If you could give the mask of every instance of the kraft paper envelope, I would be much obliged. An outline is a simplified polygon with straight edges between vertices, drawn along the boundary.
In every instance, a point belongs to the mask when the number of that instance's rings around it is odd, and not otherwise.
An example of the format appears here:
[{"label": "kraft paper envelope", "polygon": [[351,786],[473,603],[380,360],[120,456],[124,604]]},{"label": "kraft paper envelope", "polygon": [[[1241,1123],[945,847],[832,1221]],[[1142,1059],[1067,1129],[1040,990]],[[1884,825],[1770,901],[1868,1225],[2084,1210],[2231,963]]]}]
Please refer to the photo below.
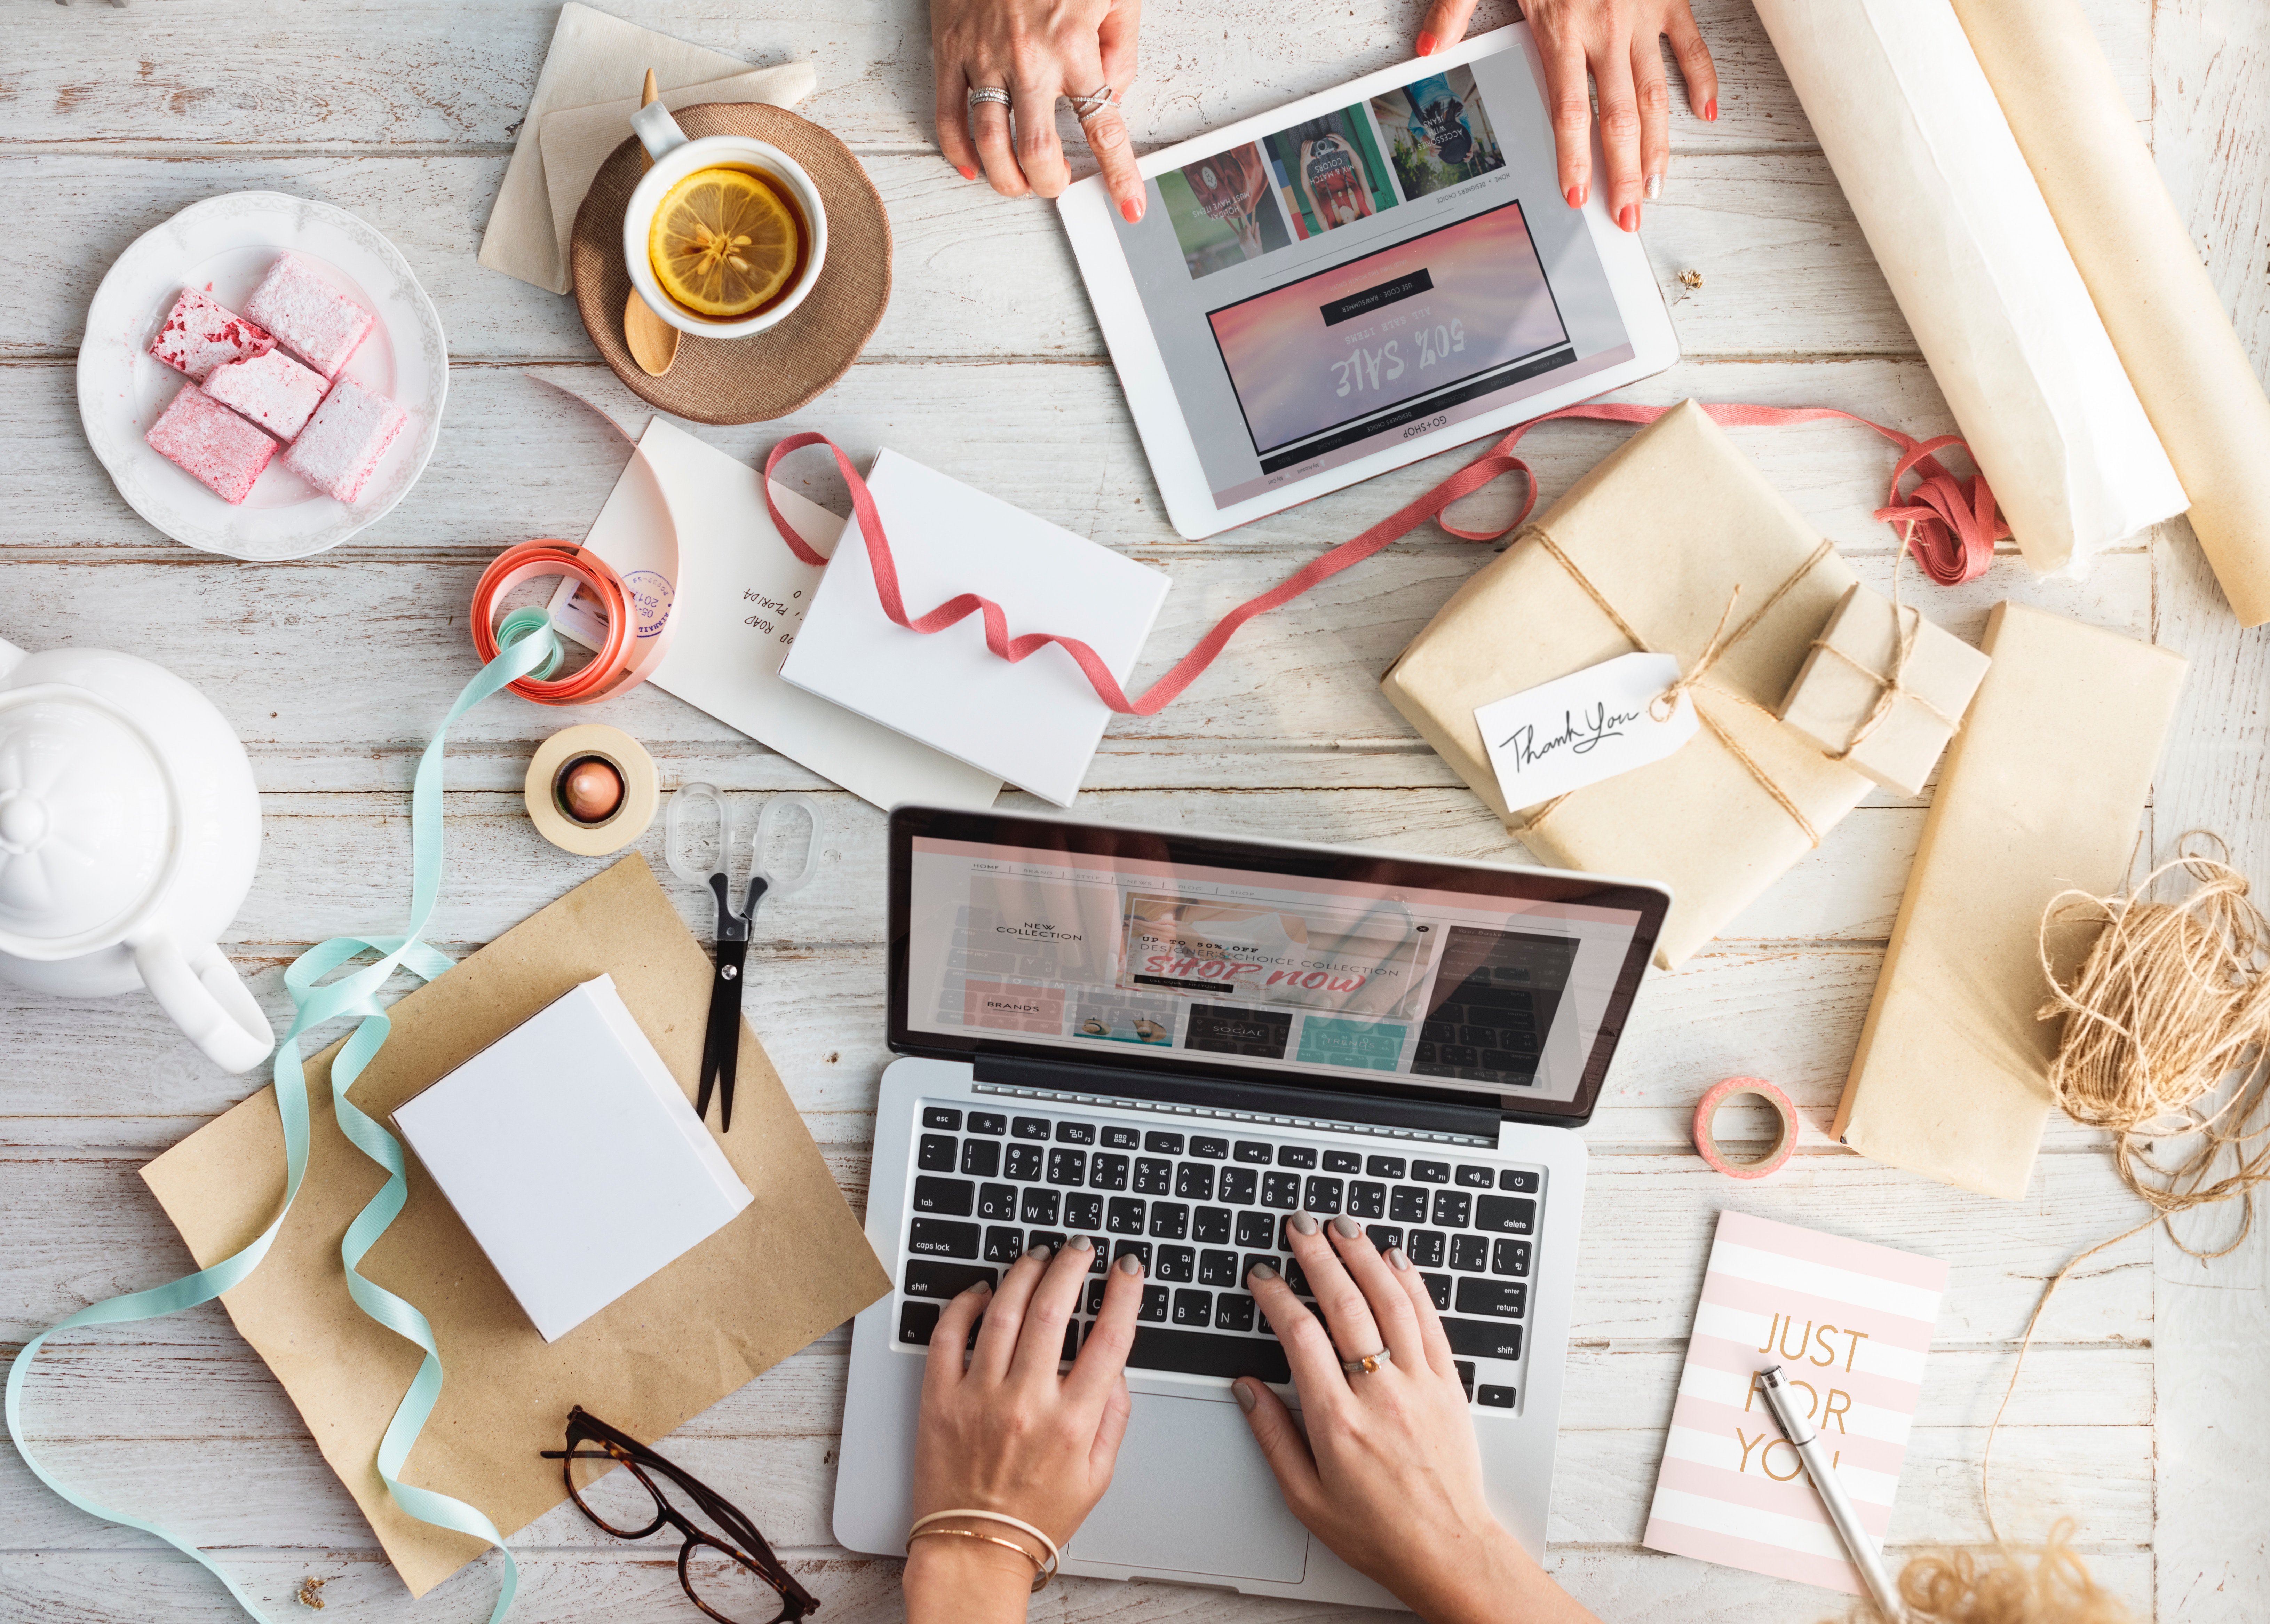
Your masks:
[{"label": "kraft paper envelope", "polygon": [[[755,1201],[723,1229],[553,1344],[545,1344],[414,1157],[407,1206],[364,1261],[363,1274],[416,1305],[431,1321],[447,1372],[441,1398],[408,1461],[404,1479],[473,1503],[508,1537],[565,1499],[560,1468],[538,1452],[560,1447],[568,1410],[577,1404],[643,1440],[657,1440],[881,1296],[891,1284],[755,1035],[743,1027],[734,1131],[719,1142]],[[376,1445],[421,1361],[419,1349],[365,1316],[346,1294],[338,1245],[349,1222],[382,1183],[384,1175],[339,1133],[328,1085],[337,1043],[308,1063],[313,1139],[306,1183],[267,1259],[222,1301],[237,1327],[284,1385],[413,1595],[422,1595],[487,1546],[415,1520],[394,1505],[375,1468]],[[380,1118],[580,983],[605,972],[690,1098],[694,1094],[713,967],[635,854],[588,881],[393,1007],[391,1036],[354,1086],[355,1102]],[[272,1090],[262,1090],[145,1168],[143,1175],[202,1267],[244,1246],[272,1217],[284,1189],[282,1133]]]}]

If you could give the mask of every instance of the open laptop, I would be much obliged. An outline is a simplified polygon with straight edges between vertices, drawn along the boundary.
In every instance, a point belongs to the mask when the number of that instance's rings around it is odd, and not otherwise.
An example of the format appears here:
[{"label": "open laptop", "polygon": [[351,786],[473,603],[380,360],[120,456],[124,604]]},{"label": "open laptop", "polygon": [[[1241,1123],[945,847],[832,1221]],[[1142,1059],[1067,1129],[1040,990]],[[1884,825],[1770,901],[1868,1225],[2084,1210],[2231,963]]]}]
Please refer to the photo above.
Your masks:
[{"label": "open laptop", "polygon": [[895,1287],[856,1319],[834,1518],[836,1539],[851,1550],[900,1555],[909,1524],[912,1454],[926,1345],[943,1301],[1037,1244],[1094,1235],[1097,1275],[1065,1339],[1066,1357],[1094,1319],[1107,1259],[1134,1250],[1146,1260],[1146,1297],[1126,1376],[1134,1407],[1110,1490],[1065,1550],[1065,1573],[1195,1583],[1258,1594],[1391,1606],[1394,1599],[1316,1542],[1290,1514],[1228,1389],[1234,1376],[1257,1376],[1295,1404],[1284,1355],[1243,1285],[1248,1270],[1266,1260],[1308,1294],[1283,1241],[1293,1212],[1358,1217],[1379,1245],[1401,1244],[1428,1280],[1468,1389],[1493,1510],[1533,1554],[1543,1554],[1586,1156],[1575,1128],[1591,1116],[1670,900],[1659,886],[1572,872],[1413,858],[1370,850],[985,812],[900,808],[889,835],[889,1065],[878,1105],[867,1232]]}]

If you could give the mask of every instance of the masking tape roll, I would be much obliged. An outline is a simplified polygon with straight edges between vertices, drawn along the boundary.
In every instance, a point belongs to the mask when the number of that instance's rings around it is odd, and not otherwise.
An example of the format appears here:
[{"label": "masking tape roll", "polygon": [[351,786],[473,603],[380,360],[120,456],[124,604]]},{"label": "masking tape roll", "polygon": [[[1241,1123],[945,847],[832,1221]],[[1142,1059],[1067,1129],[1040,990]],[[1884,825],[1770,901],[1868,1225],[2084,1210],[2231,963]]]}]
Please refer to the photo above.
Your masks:
[{"label": "masking tape roll", "polygon": [[[588,723],[567,728],[545,739],[531,760],[524,782],[525,808],[539,834],[555,847],[577,855],[597,856],[612,854],[636,841],[649,826],[660,805],[657,771],[649,753],[626,732],[605,724]],[[560,782],[570,767],[590,758],[612,765],[621,780],[624,793],[613,812],[603,820],[586,823],[568,814],[560,795]]]},{"label": "masking tape roll", "polygon": [[[1738,1179],[1753,1180],[1766,1177],[1784,1167],[1793,1153],[1799,1126],[1792,1100],[1776,1086],[1762,1079],[1736,1076],[1718,1082],[1706,1093],[1695,1109],[1691,1135],[1695,1150],[1715,1170]],[[1779,1133],[1774,1144],[1762,1157],[1749,1162],[1731,1162],[1718,1148],[1712,1135],[1712,1123],[1718,1109],[1729,1099],[1743,1094],[1751,1094],[1769,1103],[1779,1116]]]}]

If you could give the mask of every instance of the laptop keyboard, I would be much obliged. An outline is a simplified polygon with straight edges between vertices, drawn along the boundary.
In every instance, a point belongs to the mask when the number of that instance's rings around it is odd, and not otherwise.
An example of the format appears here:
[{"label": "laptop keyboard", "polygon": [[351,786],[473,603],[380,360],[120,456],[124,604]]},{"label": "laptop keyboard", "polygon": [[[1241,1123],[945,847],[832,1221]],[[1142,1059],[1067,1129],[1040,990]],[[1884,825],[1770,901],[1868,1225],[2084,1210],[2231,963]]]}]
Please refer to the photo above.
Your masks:
[{"label": "laptop keyboard", "polygon": [[1273,1266],[1312,1308],[1314,1294],[1286,1242],[1294,1212],[1356,1218],[1377,1247],[1403,1246],[1433,1296],[1470,1399],[1495,1408],[1515,1407],[1514,1365],[1521,1359],[1542,1198],[1540,1172],[1463,1161],[1453,1149],[1398,1147],[1379,1153],[1236,1128],[1168,1128],[1004,1105],[999,1110],[933,1104],[921,1108],[896,1334],[901,1344],[928,1345],[943,1302],[980,1279],[993,1283],[1027,1249],[1088,1234],[1097,1244],[1092,1275],[1065,1334],[1063,1358],[1072,1359],[1100,1309],[1108,1264],[1131,1251],[1145,1259],[1146,1276],[1130,1367],[1203,1376],[1290,1381],[1286,1356],[1243,1283],[1256,1264]]}]

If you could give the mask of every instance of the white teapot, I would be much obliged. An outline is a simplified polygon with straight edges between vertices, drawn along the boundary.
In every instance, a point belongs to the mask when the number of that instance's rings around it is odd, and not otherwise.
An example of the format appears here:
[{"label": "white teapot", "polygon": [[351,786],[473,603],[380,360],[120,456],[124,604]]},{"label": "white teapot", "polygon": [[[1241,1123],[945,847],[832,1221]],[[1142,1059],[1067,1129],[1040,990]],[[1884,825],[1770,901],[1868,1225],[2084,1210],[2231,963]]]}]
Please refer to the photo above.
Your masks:
[{"label": "white teapot", "polygon": [[222,715],[189,684],[145,660],[111,651],[59,649],[33,656],[0,639],[0,978],[53,994],[103,997],[145,985],[203,1053],[230,1072],[251,1069],[273,1049],[272,1029],[256,1001],[215,945],[248,894],[261,845],[257,795],[246,752]]}]

